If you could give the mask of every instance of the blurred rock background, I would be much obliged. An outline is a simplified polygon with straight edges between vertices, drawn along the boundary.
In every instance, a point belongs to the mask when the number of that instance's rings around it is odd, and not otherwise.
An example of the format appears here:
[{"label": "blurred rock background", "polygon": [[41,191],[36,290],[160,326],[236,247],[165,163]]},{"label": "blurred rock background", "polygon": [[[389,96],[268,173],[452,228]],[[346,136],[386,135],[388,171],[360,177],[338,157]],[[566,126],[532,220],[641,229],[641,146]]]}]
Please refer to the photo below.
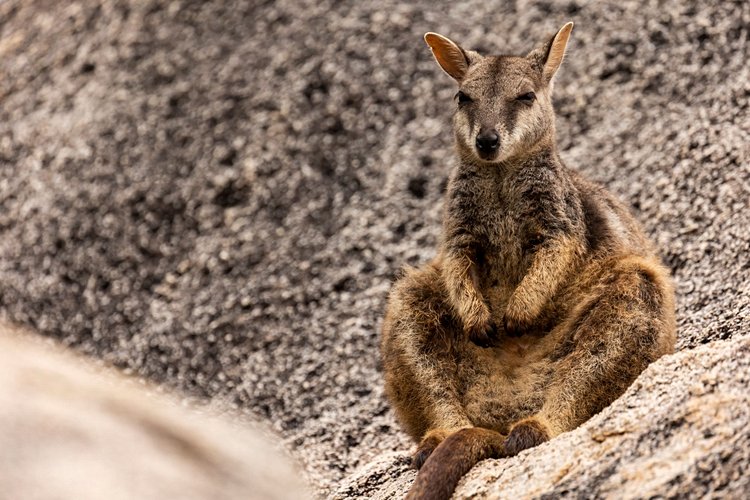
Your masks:
[{"label": "blurred rock background", "polygon": [[[560,442],[567,492],[607,492],[604,481],[639,465],[653,447],[673,446],[697,428],[687,417],[665,423],[658,416],[686,414],[694,383],[706,394],[729,398],[724,413],[703,415],[701,422],[733,421],[719,443],[748,443],[750,411],[735,389],[747,381],[750,298],[750,64],[750,4],[743,1],[521,1],[493,2],[215,1],[98,1],[4,0],[0,12],[0,313],[78,350],[170,388],[270,424],[301,463],[319,495],[374,496],[405,489],[414,474],[403,467],[404,452],[410,449],[383,396],[377,355],[378,329],[390,280],[402,265],[423,263],[433,257],[440,227],[441,197],[451,165],[452,81],[437,68],[420,36],[426,31],[443,32],[467,47],[494,53],[525,53],[568,20],[576,21],[569,54],[555,84],[559,142],[566,163],[605,185],[633,208],[677,278],[679,354],[656,364],[609,412]],[[699,454],[673,453],[657,475],[656,492],[671,484],[710,494],[747,486],[748,446],[710,464],[717,477],[690,473],[717,448],[707,443]],[[624,447],[596,481],[590,482],[578,454],[591,456],[607,442],[586,438],[606,418],[635,418],[621,433],[642,448]],[[552,444],[512,460],[485,464],[476,471],[523,478],[527,495],[559,492],[555,483],[533,485],[528,476],[551,481],[545,458]],[[485,477],[469,475],[458,494],[492,495]],[[661,441],[658,429],[665,429],[681,439]],[[640,484],[636,474],[611,484]],[[717,382],[701,382],[712,369]]]},{"label": "blurred rock background", "polygon": [[141,380],[130,380],[94,361],[75,356],[37,335],[0,322],[0,484],[3,498],[30,500],[70,499],[159,500],[170,498],[189,500],[271,500],[300,499],[310,496],[297,472],[262,428],[238,415],[218,417],[210,407],[163,395]]}]

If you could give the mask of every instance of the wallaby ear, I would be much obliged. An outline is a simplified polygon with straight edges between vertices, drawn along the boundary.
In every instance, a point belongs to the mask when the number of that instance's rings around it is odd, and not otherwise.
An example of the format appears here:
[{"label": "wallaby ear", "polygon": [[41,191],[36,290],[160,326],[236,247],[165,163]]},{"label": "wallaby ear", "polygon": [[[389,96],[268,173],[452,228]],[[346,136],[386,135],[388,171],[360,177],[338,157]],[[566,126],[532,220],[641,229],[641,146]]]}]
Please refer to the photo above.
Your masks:
[{"label": "wallaby ear", "polygon": [[542,48],[532,51],[527,57],[531,59],[537,65],[541,71],[545,81],[550,82],[555,75],[563,60],[573,26],[573,22],[568,22],[556,33],[554,37],[545,44]]},{"label": "wallaby ear", "polygon": [[468,69],[469,61],[464,50],[457,44],[448,38],[436,33],[429,32],[424,35],[424,39],[431,49],[433,55],[440,66],[449,76],[460,82],[464,77]]}]

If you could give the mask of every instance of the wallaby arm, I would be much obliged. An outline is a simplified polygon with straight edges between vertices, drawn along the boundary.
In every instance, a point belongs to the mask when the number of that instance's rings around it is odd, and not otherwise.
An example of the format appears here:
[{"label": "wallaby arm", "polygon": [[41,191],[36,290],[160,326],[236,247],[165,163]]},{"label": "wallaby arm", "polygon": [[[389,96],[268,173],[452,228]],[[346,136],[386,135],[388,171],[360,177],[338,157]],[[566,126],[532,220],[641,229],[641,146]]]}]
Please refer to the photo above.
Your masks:
[{"label": "wallaby arm", "polygon": [[444,250],[442,257],[442,274],[452,307],[463,323],[464,331],[475,340],[486,341],[486,337],[491,316],[490,312],[479,290],[476,249],[476,245],[470,241],[469,235],[462,235],[452,240],[448,248]]},{"label": "wallaby arm", "polygon": [[443,227],[443,242],[441,246],[441,273],[452,309],[462,323],[464,332],[475,342],[484,343],[489,341],[488,335],[490,328],[491,313],[479,289],[478,250],[483,247],[481,237],[470,229],[473,225],[476,199],[473,186],[466,179],[473,179],[475,172],[459,172],[449,186],[448,205]]},{"label": "wallaby arm", "polygon": [[542,311],[544,307],[557,291],[560,285],[567,277],[568,273],[583,251],[581,243],[574,238],[566,235],[558,235],[547,240],[535,251],[532,262],[526,274],[512,295],[507,305],[505,317],[505,328],[508,333],[520,333],[532,324]]}]

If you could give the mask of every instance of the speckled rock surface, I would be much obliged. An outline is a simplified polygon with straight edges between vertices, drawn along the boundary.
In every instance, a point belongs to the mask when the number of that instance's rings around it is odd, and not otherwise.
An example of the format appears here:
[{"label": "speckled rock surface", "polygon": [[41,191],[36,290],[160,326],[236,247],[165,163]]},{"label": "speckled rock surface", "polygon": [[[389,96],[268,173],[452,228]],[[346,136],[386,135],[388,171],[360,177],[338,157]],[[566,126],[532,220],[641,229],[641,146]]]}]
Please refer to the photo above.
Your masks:
[{"label": "speckled rock surface", "polygon": [[[383,396],[376,350],[380,317],[391,278],[401,265],[423,263],[433,255],[440,228],[441,195],[451,164],[452,83],[434,64],[420,37],[428,29],[448,34],[466,46],[492,52],[525,52],[571,18],[576,23],[569,54],[557,80],[558,135],[564,161],[607,186],[631,206],[659,246],[678,283],[679,348],[685,357],[740,342],[748,335],[750,304],[750,235],[748,209],[750,198],[750,6],[744,1],[490,2],[277,2],[99,1],[69,2],[5,0],[0,9],[0,313],[84,352],[185,393],[233,408],[270,423],[301,462],[320,496],[335,491],[343,480],[380,454],[410,449]],[[631,403],[654,409],[657,397],[644,389]],[[474,481],[496,469],[482,467],[471,473]],[[638,382],[645,389],[658,369]]]}]

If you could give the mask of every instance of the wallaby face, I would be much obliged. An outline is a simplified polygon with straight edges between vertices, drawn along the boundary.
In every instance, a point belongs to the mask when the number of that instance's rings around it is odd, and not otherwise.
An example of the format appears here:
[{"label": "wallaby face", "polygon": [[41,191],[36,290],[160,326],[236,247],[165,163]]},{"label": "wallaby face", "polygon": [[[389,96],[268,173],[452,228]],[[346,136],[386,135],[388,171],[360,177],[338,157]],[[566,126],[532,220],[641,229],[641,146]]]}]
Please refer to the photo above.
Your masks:
[{"label": "wallaby face", "polygon": [[451,40],[435,33],[426,34],[425,39],[442,69],[458,82],[459,89],[456,95],[457,107],[454,117],[454,132],[460,156],[465,160],[475,159],[482,163],[498,163],[533,154],[537,144],[549,143],[554,136],[554,113],[551,101],[552,80],[562,60],[573,23],[568,23],[546,44],[524,57],[502,56],[483,56],[473,51],[467,51]]}]

